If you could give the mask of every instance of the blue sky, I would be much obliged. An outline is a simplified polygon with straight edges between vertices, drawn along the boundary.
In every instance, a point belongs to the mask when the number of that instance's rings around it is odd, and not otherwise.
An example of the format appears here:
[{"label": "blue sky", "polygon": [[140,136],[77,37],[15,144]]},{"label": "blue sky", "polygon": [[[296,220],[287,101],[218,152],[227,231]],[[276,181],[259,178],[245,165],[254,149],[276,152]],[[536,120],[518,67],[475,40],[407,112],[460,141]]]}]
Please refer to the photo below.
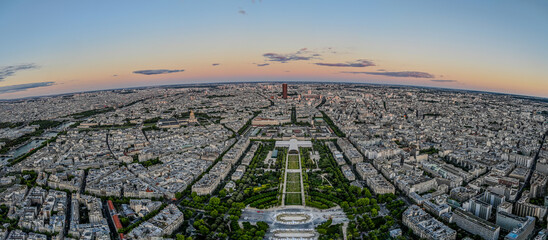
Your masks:
[{"label": "blue sky", "polygon": [[[0,94],[0,98],[12,98],[101,89],[181,83],[232,81],[239,79],[246,81],[261,80],[324,80],[416,85],[492,91],[548,97],[548,48],[545,42],[548,36],[548,4],[544,1],[278,1],[63,1],[23,1],[7,0],[0,2],[0,28],[3,36],[0,40],[0,86],[18,90]],[[266,57],[266,52],[288,56],[298,55],[308,59],[282,62]],[[346,65],[363,60],[373,62],[372,66],[350,67]],[[144,70],[152,70],[161,74],[140,74]],[[12,71],[31,64],[36,67]],[[409,74],[418,71],[429,75]],[[154,70],[185,70],[181,71],[158,71]]]}]

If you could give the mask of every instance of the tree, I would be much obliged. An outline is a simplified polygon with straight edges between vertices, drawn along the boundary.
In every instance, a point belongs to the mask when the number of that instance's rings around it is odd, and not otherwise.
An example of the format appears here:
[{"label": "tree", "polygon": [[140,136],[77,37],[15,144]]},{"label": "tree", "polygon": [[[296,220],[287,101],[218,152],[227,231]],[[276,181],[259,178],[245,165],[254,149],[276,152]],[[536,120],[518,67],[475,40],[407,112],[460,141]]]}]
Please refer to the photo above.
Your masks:
[{"label": "tree", "polygon": [[265,222],[260,221],[260,222],[257,223],[257,227],[261,230],[266,231],[268,228],[268,224]]},{"label": "tree", "polygon": [[214,210],[210,212],[210,216],[214,218],[218,216],[218,211],[216,210]]},{"label": "tree", "polygon": [[363,192],[365,197],[370,198],[371,198],[372,195],[371,194],[368,188],[364,188],[364,191]]},{"label": "tree", "polygon": [[363,222],[368,229],[374,229],[375,225],[371,219],[366,215],[364,215],[363,220]]},{"label": "tree", "polygon": [[125,217],[121,217],[120,220],[123,226],[125,226],[129,225],[130,221],[129,219]]},{"label": "tree", "polygon": [[203,219],[199,219],[201,220],[194,221],[193,226],[197,229],[204,224],[205,224]]},{"label": "tree", "polygon": [[227,193],[226,189],[223,189],[219,191],[219,196],[223,198],[227,195]]},{"label": "tree", "polygon": [[262,240],[262,238],[265,234],[265,231],[261,230],[260,230],[256,232],[255,235],[256,236],[261,238]]},{"label": "tree", "polygon": [[202,225],[201,226],[200,224],[199,229],[200,234],[204,235],[204,236],[208,235],[210,231],[206,226]]},{"label": "tree", "polygon": [[220,202],[220,199],[217,197],[212,197],[209,202],[209,204],[213,206],[217,206]]},{"label": "tree", "polygon": [[358,199],[357,204],[360,206],[365,206],[369,205],[370,201],[370,199],[368,198],[360,198],[362,199]]},{"label": "tree", "polygon": [[377,209],[373,208],[371,211],[372,218],[373,217],[374,217],[378,216],[378,212]]}]

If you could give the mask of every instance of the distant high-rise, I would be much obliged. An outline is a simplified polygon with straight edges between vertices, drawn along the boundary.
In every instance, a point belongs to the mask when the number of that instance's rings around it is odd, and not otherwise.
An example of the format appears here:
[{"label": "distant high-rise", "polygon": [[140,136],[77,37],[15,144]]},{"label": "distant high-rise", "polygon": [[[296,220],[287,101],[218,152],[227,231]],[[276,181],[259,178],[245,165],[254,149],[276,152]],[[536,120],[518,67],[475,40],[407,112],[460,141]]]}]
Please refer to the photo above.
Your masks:
[{"label": "distant high-rise", "polygon": [[282,94],[283,99],[287,99],[288,94],[287,93],[287,85],[285,82],[283,85],[282,83],[283,91],[283,96]]}]

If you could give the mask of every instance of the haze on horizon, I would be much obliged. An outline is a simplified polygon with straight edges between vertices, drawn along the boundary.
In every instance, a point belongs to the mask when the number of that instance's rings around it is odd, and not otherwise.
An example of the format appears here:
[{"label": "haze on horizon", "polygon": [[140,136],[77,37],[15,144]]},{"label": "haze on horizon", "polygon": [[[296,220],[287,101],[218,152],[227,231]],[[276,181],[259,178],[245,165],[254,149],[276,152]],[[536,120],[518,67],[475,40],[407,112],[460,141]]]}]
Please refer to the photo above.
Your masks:
[{"label": "haze on horizon", "polygon": [[70,1],[66,0],[44,1],[33,0],[23,1],[8,0],[0,2],[0,99],[7,99],[105,89],[173,84],[220,82],[265,81],[320,81],[374,83],[439,87],[499,92],[544,97],[548,97],[548,45],[548,1],[460,1],[450,2],[428,1],[287,1],[261,0],[250,1]]}]

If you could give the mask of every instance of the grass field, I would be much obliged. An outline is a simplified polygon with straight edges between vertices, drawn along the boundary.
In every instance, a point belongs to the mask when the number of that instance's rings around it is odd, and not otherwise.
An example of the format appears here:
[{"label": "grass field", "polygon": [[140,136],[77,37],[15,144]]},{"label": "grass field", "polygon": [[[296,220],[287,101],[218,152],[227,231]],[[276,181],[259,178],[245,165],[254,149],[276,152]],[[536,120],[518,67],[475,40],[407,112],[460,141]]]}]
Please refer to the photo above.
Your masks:
[{"label": "grass field", "polygon": [[288,169],[299,169],[299,156],[297,155],[288,155]]},{"label": "grass field", "polygon": [[287,179],[286,188],[286,192],[299,192],[301,191],[300,180],[300,174],[298,173],[287,173]]},{"label": "grass field", "polygon": [[302,204],[301,195],[300,193],[286,193],[285,204],[288,205],[300,205]]}]

